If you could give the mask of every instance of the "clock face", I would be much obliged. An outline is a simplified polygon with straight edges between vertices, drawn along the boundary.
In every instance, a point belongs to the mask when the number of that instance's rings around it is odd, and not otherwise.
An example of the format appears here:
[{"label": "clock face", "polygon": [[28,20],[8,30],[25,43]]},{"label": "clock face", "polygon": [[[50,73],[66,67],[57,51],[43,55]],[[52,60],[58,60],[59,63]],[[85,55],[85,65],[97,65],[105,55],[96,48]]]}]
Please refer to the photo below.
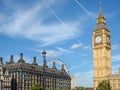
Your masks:
[{"label": "clock face", "polygon": [[102,37],[101,36],[97,36],[95,39],[95,43],[100,43],[102,41]]},{"label": "clock face", "polygon": [[107,43],[110,43],[110,38],[111,37],[107,36]]}]

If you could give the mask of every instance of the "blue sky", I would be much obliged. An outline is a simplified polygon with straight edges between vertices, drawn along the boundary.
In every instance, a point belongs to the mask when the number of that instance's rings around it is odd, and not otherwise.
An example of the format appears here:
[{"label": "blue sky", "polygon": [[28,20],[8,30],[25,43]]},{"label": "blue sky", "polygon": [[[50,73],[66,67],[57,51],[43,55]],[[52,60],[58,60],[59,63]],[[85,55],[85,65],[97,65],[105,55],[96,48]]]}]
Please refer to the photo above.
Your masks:
[{"label": "blue sky", "polygon": [[[4,63],[9,61],[9,57],[10,55],[14,55],[14,61],[17,62],[19,58],[19,54],[22,53],[24,54],[24,58],[26,62],[28,62],[32,63],[32,59],[34,55],[37,57],[37,61],[41,66],[43,61],[41,55],[42,50],[46,49],[47,53],[47,61],[49,61],[55,59],[59,59],[63,61],[67,66],[68,67],[70,67],[70,73],[71,75],[75,75],[77,79],[77,86],[85,86],[89,87],[89,86],[93,87],[93,67],[92,44],[92,33],[96,25],[96,19],[98,15],[99,11],[100,4],[100,0],[0,0],[0,53],[0,57],[3,57]],[[120,5],[119,7],[120,0],[104,0],[102,3],[104,16],[107,20],[107,25],[111,33],[112,39],[112,65],[113,73],[117,72],[117,71],[120,66],[120,31]]]}]

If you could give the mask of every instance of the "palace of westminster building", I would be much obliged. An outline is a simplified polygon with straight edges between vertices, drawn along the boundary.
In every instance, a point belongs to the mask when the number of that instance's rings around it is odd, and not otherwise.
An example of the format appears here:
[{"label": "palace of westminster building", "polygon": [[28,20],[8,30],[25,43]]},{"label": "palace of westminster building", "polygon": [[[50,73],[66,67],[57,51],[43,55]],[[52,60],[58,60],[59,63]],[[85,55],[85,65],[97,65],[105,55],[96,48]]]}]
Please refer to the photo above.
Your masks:
[{"label": "palace of westminster building", "polygon": [[112,74],[111,59],[111,35],[109,30],[107,26],[106,25],[106,20],[103,14],[102,9],[102,2],[100,6],[100,11],[97,19],[97,23],[95,28],[93,32],[92,39],[93,56],[94,66],[94,90],[96,90],[96,88],[100,82],[104,80],[108,80],[110,83],[112,90],[120,90],[120,69],[119,72],[116,74]]},{"label": "palace of westminster building", "polygon": [[[63,64],[61,70],[58,70],[56,67],[55,62],[53,62],[53,67],[51,68],[50,69],[47,65],[46,59],[45,57],[46,53],[44,50],[42,53],[44,61],[43,64],[43,66],[39,66],[36,61],[36,57],[34,57],[33,62],[32,64],[28,63],[25,62],[23,58],[23,54],[20,54],[20,59],[15,63],[13,59],[13,56],[10,57],[10,61],[6,64],[3,64],[2,59],[1,57],[0,60],[0,90],[30,90],[32,85],[36,84],[40,84],[44,90],[46,89],[49,90],[55,90],[53,89],[61,90],[65,88],[69,90],[71,89],[71,78],[67,72],[65,70]],[[112,74],[111,55],[111,35],[109,30],[106,24],[106,19],[103,14],[102,9],[102,5],[100,5],[100,10],[99,14],[97,18],[97,23],[95,28],[93,32],[92,38],[92,42],[94,67],[94,90],[96,90],[96,88],[100,82],[104,80],[108,80],[109,81],[112,88],[112,90],[120,90],[120,69],[119,72],[116,74]]]},{"label": "palace of westminster building", "polygon": [[0,90],[31,90],[31,86],[35,84],[39,84],[43,90],[61,90],[65,89],[70,90],[71,88],[71,78],[69,74],[66,71],[64,67],[64,64],[62,64],[61,70],[58,70],[55,64],[55,62],[53,62],[53,64],[52,68],[50,68],[47,66],[46,57],[46,52],[44,51],[43,50],[42,54],[44,62],[43,61],[43,66],[39,66],[36,61],[36,57],[33,58],[33,63],[26,63],[23,57],[23,55],[21,52],[20,56],[20,60],[19,58],[18,62],[14,62],[13,57],[13,55],[10,56],[10,59],[8,63],[7,64],[3,64],[2,58],[0,58]]}]

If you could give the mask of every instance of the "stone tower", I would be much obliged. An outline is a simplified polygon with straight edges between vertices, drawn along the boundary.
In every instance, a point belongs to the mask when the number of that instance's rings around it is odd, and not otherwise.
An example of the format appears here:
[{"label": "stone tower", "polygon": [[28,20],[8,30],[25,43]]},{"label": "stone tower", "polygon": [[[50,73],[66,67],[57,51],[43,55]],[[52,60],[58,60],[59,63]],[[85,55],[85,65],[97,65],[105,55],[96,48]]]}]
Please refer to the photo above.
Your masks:
[{"label": "stone tower", "polygon": [[111,74],[111,37],[110,32],[106,25],[106,20],[103,14],[102,9],[102,3],[100,3],[100,10],[99,14],[97,18],[97,21],[96,26],[93,32],[92,39],[93,54],[94,64],[94,90],[96,90],[97,85],[98,87],[99,82],[103,81],[101,80],[106,80],[109,74]]}]

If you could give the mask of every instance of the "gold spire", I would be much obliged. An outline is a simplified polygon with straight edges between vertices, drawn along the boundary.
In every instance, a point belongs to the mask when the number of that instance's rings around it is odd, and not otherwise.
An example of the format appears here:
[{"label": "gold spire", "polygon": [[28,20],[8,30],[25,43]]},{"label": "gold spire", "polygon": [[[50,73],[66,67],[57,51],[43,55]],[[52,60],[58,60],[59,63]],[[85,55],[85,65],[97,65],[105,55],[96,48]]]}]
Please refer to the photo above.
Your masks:
[{"label": "gold spire", "polygon": [[106,20],[103,14],[102,9],[102,0],[100,0],[100,9],[99,14],[97,20],[97,24],[95,30],[99,30],[104,28],[104,29],[108,30],[107,26],[106,25]]},{"label": "gold spire", "polygon": [[102,0],[100,0],[100,12],[98,18],[104,17],[102,10]]}]

